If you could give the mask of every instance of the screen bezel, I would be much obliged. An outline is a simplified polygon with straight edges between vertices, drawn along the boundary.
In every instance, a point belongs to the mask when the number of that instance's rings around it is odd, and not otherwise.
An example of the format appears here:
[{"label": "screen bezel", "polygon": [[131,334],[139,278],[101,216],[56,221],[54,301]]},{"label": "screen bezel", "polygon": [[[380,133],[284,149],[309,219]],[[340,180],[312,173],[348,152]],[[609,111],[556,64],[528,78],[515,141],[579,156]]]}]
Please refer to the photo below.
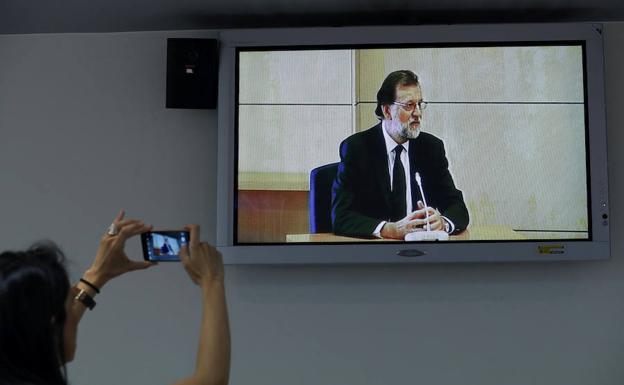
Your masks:
[{"label": "screen bezel", "polygon": [[[246,30],[228,31],[221,34],[221,52],[219,106],[218,224],[216,245],[222,249],[226,263],[339,263],[489,261],[607,259],[609,255],[608,199],[607,186],[606,131],[604,103],[603,55],[601,26],[596,24],[524,24],[520,25],[464,25],[460,26],[364,27]],[[446,243],[434,242],[411,244],[393,242],[334,244],[236,244],[235,239],[236,211],[237,147],[237,58],[239,49],[281,49],[325,47],[338,48],[378,48],[382,46],[445,46],[544,45],[558,43],[564,45],[573,42],[583,45],[585,80],[586,144],[588,163],[588,220],[589,240],[571,240],[471,241]],[[413,249],[425,254],[417,258],[407,258],[396,255],[401,251]],[[543,245],[561,245],[563,248],[539,249]],[[543,250],[555,250],[552,254]]]}]

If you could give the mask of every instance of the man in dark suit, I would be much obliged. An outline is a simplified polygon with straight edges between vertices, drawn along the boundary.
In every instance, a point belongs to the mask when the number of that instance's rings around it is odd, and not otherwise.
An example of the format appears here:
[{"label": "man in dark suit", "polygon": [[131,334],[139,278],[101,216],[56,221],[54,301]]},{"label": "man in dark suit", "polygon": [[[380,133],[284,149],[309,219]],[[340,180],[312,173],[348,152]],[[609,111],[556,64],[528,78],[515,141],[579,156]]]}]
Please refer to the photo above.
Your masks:
[{"label": "man in dark suit", "polygon": [[[388,74],[377,94],[377,107],[375,112],[381,122],[368,130],[354,134],[343,141],[340,146],[341,161],[332,189],[332,221],[334,233],[349,236],[403,239],[406,234],[414,231],[441,230],[451,233],[460,232],[468,226],[469,216],[461,191],[456,188],[449,170],[443,142],[434,136],[420,131],[422,113],[426,107],[417,77],[412,71],[402,70]],[[416,179],[417,172],[420,177],[425,200],[421,195]]]}]

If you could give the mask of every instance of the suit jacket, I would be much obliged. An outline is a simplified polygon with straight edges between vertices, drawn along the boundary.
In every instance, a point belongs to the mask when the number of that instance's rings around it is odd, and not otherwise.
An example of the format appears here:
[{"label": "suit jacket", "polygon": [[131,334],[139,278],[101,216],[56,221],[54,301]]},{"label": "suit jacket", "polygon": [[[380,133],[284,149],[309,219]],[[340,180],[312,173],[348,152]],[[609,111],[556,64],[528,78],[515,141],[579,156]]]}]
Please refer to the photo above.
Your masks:
[{"label": "suit jacket", "polygon": [[[365,131],[351,135],[340,144],[341,161],[332,188],[332,222],[334,233],[351,236],[370,237],[378,224],[382,221],[388,221],[391,215],[391,192],[387,153],[381,123]],[[409,140],[410,177],[412,197],[412,206],[415,210],[417,201],[421,199],[420,192],[414,177],[416,172],[420,173],[422,186],[428,205],[437,209],[455,224],[455,232],[465,229],[469,222],[469,215],[463,199],[462,192],[456,188],[449,170],[443,142],[431,134],[421,132],[417,138]]]}]

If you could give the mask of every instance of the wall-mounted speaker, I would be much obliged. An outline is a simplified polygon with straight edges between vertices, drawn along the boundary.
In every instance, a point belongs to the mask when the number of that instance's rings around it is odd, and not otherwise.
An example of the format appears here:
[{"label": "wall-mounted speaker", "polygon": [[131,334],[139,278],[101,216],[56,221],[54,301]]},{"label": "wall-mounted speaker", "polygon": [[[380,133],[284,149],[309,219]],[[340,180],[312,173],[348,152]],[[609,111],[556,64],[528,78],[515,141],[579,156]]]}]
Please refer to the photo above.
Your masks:
[{"label": "wall-mounted speaker", "polygon": [[218,41],[214,39],[171,38],[167,40],[167,69],[166,92],[166,108],[201,109],[215,109],[217,105],[218,71]]}]

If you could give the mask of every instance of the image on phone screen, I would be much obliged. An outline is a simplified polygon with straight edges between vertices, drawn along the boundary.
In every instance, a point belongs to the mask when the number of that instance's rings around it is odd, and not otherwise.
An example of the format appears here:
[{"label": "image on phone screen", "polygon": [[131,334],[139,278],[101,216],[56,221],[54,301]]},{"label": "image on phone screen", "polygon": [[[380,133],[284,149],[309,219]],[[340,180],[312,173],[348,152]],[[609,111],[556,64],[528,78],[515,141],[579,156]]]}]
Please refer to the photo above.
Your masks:
[{"label": "image on phone screen", "polygon": [[153,231],[141,234],[141,238],[145,260],[154,261],[180,261],[179,253],[182,245],[188,244],[189,238],[189,232],[185,231]]}]

